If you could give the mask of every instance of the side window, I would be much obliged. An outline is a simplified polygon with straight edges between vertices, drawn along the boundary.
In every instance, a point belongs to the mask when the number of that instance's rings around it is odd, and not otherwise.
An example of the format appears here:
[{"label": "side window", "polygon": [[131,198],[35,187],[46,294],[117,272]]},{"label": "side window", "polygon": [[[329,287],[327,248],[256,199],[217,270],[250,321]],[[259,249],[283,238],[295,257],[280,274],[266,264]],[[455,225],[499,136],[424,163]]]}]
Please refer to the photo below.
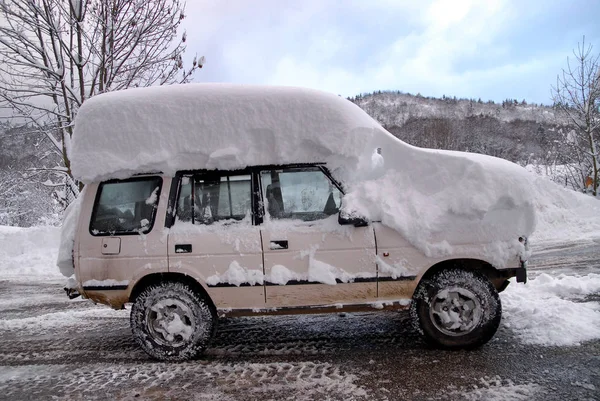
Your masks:
[{"label": "side window", "polygon": [[104,235],[148,233],[153,227],[162,181],[161,177],[145,177],[127,180],[106,182],[99,185],[90,226],[91,235]]},{"label": "side window", "polygon": [[177,205],[177,219],[181,221],[192,221],[192,184],[193,180],[191,176],[182,176],[180,191],[178,200]]},{"label": "side window", "polygon": [[334,214],[338,213],[342,195],[340,191],[319,168],[310,168],[283,170],[273,170],[261,172],[261,180],[264,200],[266,207],[266,212],[271,218],[280,219],[285,218],[312,221],[326,218]]},{"label": "side window", "polygon": [[178,210],[177,215],[179,221],[191,221],[195,224],[211,224],[216,221],[231,220],[242,220],[251,213],[251,177],[248,173],[244,175],[229,175],[225,176],[205,175],[183,177],[177,206]]}]

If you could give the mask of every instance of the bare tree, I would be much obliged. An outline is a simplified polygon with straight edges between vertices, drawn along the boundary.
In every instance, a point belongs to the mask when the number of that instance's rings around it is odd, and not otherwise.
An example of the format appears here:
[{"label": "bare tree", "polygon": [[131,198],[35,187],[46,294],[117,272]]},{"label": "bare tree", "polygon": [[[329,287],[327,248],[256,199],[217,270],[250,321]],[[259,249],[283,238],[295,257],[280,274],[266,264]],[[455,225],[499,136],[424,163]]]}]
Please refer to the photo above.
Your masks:
[{"label": "bare tree", "polygon": [[[188,82],[196,69],[202,67],[203,58],[195,59],[189,69],[184,69],[182,56],[186,48],[186,33],[179,37],[176,33],[184,17],[184,4],[177,0],[0,0],[0,107],[10,110],[13,118],[30,123],[46,135],[62,158],[64,165],[56,169],[71,177],[68,149],[73,130],[73,121],[79,107],[89,98],[100,93],[135,87]],[[73,191],[77,192],[77,184],[69,180]]]},{"label": "bare tree", "polygon": [[570,175],[580,184],[580,188],[585,189],[591,181],[592,192],[595,197],[598,191],[600,163],[597,142],[600,135],[600,54],[594,54],[592,45],[586,45],[584,37],[583,40],[573,52],[574,60],[567,59],[567,66],[557,78],[557,84],[552,90],[555,107],[563,111],[575,128],[566,137],[564,143],[569,159],[569,167],[573,170]]}]

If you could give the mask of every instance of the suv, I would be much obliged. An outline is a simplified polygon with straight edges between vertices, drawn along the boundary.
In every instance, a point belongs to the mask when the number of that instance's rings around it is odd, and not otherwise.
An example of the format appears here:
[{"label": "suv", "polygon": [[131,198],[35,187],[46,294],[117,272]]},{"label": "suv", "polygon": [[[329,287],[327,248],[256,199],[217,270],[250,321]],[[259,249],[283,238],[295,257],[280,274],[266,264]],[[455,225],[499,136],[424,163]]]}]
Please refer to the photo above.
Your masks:
[{"label": "suv", "polygon": [[[318,313],[409,308],[428,342],[446,348],[470,348],[486,343],[495,333],[501,320],[501,305],[498,293],[506,287],[511,276],[526,282],[527,237],[509,238],[510,248],[494,248],[481,241],[467,242],[454,231],[432,233],[446,246],[442,252],[422,250],[414,238],[386,223],[387,217],[368,216],[368,209],[382,208],[375,204],[350,209],[346,207],[363,194],[352,185],[337,178],[327,162],[299,162],[297,154],[289,164],[262,164],[243,161],[233,168],[223,168],[227,163],[208,169],[205,162],[182,164],[186,167],[204,167],[157,173],[139,173],[128,164],[126,179],[118,160],[113,163],[114,173],[101,173],[109,179],[94,178],[86,185],[76,205],[69,209],[62,237],[70,257],[58,264],[65,275],[75,274],[75,281],[66,291],[118,309],[132,302],[130,322],[135,340],[150,356],[162,360],[192,359],[206,349],[217,330],[218,316]],[[74,131],[85,139],[85,127],[93,113],[82,108]],[[179,96],[170,89],[133,90],[145,99],[147,93],[160,93],[160,97]],[[364,176],[362,190],[367,191],[382,181],[381,174],[376,178]],[[333,104],[347,101],[311,90],[309,97],[325,98]],[[376,171],[378,157],[385,157],[388,148],[370,153]],[[124,100],[136,104],[138,97],[132,96]],[[85,148],[74,143],[75,154]],[[506,218],[510,205],[499,214]],[[265,98],[280,96],[266,91]],[[263,156],[267,162],[273,160],[267,152]],[[442,164],[448,155],[437,155]],[[109,95],[103,103],[114,104]],[[261,99],[261,89],[252,88]],[[153,169],[146,164],[139,169]]]}]

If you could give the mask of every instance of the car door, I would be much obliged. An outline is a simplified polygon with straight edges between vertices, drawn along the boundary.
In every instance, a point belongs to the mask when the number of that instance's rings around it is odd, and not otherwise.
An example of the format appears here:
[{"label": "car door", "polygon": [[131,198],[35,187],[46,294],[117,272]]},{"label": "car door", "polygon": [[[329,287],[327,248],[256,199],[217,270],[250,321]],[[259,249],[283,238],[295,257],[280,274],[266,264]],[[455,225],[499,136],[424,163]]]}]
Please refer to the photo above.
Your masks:
[{"label": "car door", "polygon": [[342,193],[340,189],[330,178],[324,169],[318,166],[276,169],[264,169],[259,172],[265,214],[261,229],[264,258],[266,303],[273,307],[338,304],[336,303],[353,304],[375,301],[377,292],[374,231],[371,226],[359,227],[338,224],[338,214]]},{"label": "car door", "polygon": [[80,229],[79,254],[79,278],[86,292],[95,291],[125,291],[131,282],[148,273],[157,272],[166,272],[168,268],[166,242],[162,229],[160,216],[165,213],[168,196],[162,186],[170,184],[170,179],[157,176],[142,176],[124,180],[112,180],[97,184],[90,184],[86,192],[94,196],[92,214],[82,219]]},{"label": "car door", "polygon": [[228,172],[213,172],[190,174],[179,177],[179,188],[175,205],[176,211],[175,221],[169,231],[168,240],[169,271],[189,275],[204,284],[210,297],[218,308],[251,308],[264,307],[265,303],[261,240],[259,228],[253,225],[254,216],[252,210],[254,187],[249,171]]},{"label": "car door", "polygon": [[376,234],[377,242],[378,286],[378,297],[381,302],[399,300],[403,299],[406,300],[411,299],[414,291],[418,283],[417,278],[422,271],[424,266],[432,266],[436,261],[435,259],[426,257],[423,253],[408,242],[400,233],[393,229],[384,225],[380,222],[373,222],[372,224]]}]

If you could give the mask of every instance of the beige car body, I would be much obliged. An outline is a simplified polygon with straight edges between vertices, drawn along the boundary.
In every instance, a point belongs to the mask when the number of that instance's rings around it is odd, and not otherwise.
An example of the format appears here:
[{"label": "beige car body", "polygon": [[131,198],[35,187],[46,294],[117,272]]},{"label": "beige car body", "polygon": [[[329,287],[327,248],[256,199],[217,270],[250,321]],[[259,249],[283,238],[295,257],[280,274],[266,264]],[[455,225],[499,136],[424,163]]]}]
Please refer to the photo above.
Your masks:
[{"label": "beige car body", "polygon": [[[234,225],[220,229],[199,231],[179,231],[176,226],[181,223],[175,218],[170,228],[168,222],[178,192],[179,178],[153,174],[163,182],[156,205],[153,226],[148,233],[128,235],[96,235],[89,229],[100,183],[89,184],[81,200],[81,208],[76,230],[73,254],[77,289],[85,298],[120,309],[150,283],[171,278],[187,281],[200,291],[206,294],[220,315],[234,316],[264,314],[310,313],[407,308],[421,278],[428,272],[455,264],[482,271],[500,292],[508,283],[507,279],[516,275],[524,265],[517,254],[506,269],[495,269],[482,251],[482,244],[455,245],[451,259],[427,256],[413,246],[396,231],[375,221],[362,226],[344,225],[341,230],[331,229],[331,218],[326,229],[319,220],[281,231],[267,221],[238,227]],[[335,283],[294,280],[282,285],[267,281],[275,266],[283,266],[299,277],[306,277],[311,258],[327,265],[340,267],[351,278]],[[209,277],[225,275],[233,261],[255,271],[263,280],[252,285],[247,283],[208,285]],[[185,243],[192,252],[178,253],[177,246]],[[285,241],[288,249],[278,249],[279,241]],[[402,274],[395,272],[394,266],[401,268]]]}]

